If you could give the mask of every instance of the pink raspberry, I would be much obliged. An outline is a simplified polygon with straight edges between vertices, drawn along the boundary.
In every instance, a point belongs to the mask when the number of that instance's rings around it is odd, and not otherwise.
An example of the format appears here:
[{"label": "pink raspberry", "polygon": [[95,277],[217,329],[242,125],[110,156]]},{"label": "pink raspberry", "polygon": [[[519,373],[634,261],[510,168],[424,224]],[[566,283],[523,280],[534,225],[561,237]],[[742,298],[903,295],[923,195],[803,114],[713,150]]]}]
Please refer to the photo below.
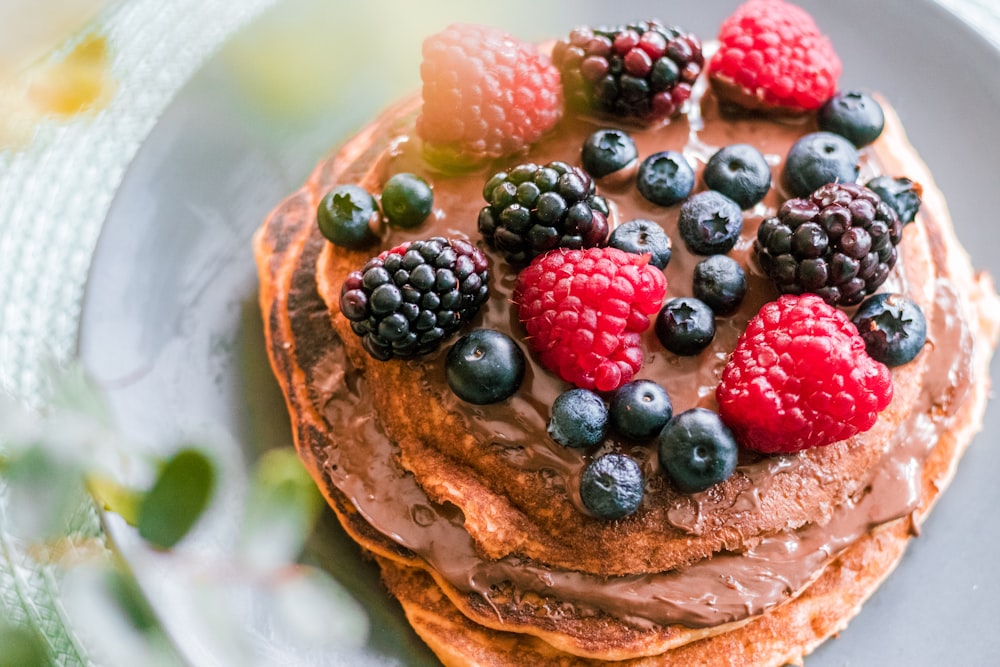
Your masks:
[{"label": "pink raspberry", "polygon": [[423,45],[423,61],[421,67],[423,107],[416,125],[417,132],[425,144],[425,153],[430,161],[441,166],[461,168],[478,164],[484,161],[519,153],[538,140],[557,123],[562,113],[561,85],[559,72],[535,45],[522,42],[495,28],[476,25],[456,24],[426,39]]},{"label": "pink raspberry", "polygon": [[649,263],[649,256],[628,253],[614,248],[588,248],[580,250],[557,249],[537,257],[518,275],[513,296],[519,317],[527,332],[527,343],[538,355],[543,365],[565,380],[582,388],[611,391],[632,379],[642,366],[643,356],[639,336],[650,324],[649,316],[658,312],[668,286],[662,271]]},{"label": "pink raspberry", "polygon": [[722,99],[750,108],[798,113],[817,109],[836,92],[842,65],[828,38],[822,34],[812,18],[805,10],[780,0],[749,0],[723,22],[718,36],[720,47],[709,63],[709,76],[715,92]]},{"label": "pink raspberry", "polygon": [[765,305],[749,323],[724,370],[716,394],[721,418],[732,429],[743,447],[765,453],[793,453],[809,447],[828,445],[873,427],[879,413],[888,406],[893,394],[891,375],[887,367],[867,355],[864,341],[845,313],[829,305],[815,294],[800,295],[785,295]]}]

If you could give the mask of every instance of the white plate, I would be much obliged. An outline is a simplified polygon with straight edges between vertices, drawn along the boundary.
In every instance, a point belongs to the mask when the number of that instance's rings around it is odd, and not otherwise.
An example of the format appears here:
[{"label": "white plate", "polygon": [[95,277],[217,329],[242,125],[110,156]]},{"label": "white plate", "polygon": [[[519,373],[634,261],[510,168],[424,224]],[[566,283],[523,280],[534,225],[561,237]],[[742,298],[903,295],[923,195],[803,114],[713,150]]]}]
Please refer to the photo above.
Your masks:
[{"label": "white plate", "polygon": [[[577,24],[613,23],[652,17],[683,25],[709,40],[735,3],[582,2],[560,7],[520,0],[484,7],[450,0],[429,13],[409,4],[372,0],[365,7],[325,8],[322,3],[285,3],[242,34],[183,89],[137,155],[110,211],[94,260],[87,292],[80,338],[81,358],[106,390],[124,431],[155,449],[182,437],[206,435],[224,461],[252,460],[261,450],[291,442],[283,401],[266,365],[249,238],[270,209],[297,187],[321,156],[395,97],[418,84],[419,37],[456,19],[496,24],[527,40],[563,35]],[[842,86],[880,91],[893,103],[949,200],[959,234],[978,267],[1000,274],[994,155],[1000,143],[1000,55],[953,16],[926,0],[844,0],[834,3],[802,1],[832,39],[845,67]],[[993,563],[1000,547],[999,490],[1000,450],[993,444],[1000,429],[1000,410],[994,403],[988,411],[985,429],[965,458],[954,481],[896,571],[841,636],[825,644],[809,662],[810,666],[995,664],[1000,651],[1000,576]],[[358,551],[328,516],[310,543],[309,556],[337,576],[372,611],[372,638],[361,662],[433,664],[433,659],[405,623],[396,603],[383,592],[372,566],[359,560]],[[160,560],[149,558],[127,527],[113,522],[111,532],[191,661],[221,665],[204,631],[185,618],[184,600],[173,595]],[[276,57],[291,79],[303,74],[304,86],[296,92],[315,107],[306,115],[277,114],[275,102],[259,95],[262,74],[246,71],[249,54],[276,46],[263,41],[281,30],[303,30],[303,38]],[[241,483],[237,476],[225,485],[222,501],[192,539],[199,548],[224,552],[231,545]],[[258,634],[260,653],[276,664],[339,665],[344,656],[303,652],[270,636],[264,628],[250,628]],[[1000,371],[994,362],[992,380],[1000,385]]]}]

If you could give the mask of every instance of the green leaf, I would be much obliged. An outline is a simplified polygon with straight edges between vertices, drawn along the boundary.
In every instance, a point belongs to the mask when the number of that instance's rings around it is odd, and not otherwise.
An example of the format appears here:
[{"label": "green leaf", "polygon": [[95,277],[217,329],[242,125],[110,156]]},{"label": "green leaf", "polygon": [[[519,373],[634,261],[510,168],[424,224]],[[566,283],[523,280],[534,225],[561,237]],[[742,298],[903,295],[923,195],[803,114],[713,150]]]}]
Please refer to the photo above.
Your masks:
[{"label": "green leaf", "polygon": [[207,508],[215,486],[216,472],[213,464],[204,453],[195,449],[182,449],[164,464],[153,486],[143,500],[139,509],[138,528],[140,536],[156,547],[167,549],[177,544],[189,531]]},{"label": "green leaf", "polygon": [[0,626],[0,667],[48,667],[54,664],[41,637],[34,631],[28,628]]},{"label": "green leaf", "polygon": [[87,477],[87,488],[104,510],[114,512],[123,518],[130,525],[135,527],[138,523],[140,510],[145,497],[144,493],[125,486],[107,476],[94,474]]},{"label": "green leaf", "polygon": [[299,554],[307,537],[311,531],[320,510],[325,504],[314,482],[292,449],[272,449],[262,455],[254,469],[242,532],[241,546],[243,553],[249,562],[262,569],[279,567],[294,560]]}]

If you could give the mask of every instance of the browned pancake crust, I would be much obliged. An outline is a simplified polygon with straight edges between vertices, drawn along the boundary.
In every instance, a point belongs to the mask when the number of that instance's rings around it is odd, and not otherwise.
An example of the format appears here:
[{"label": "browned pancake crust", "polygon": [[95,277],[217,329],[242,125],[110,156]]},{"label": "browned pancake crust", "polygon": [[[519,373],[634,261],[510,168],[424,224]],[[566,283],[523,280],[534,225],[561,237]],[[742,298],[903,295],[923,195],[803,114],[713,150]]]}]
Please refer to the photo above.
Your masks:
[{"label": "browned pancake crust", "polygon": [[[316,380],[345,363],[337,341],[345,323],[338,315],[331,316],[315,278],[317,262],[334,261],[323,254],[328,246],[315,230],[314,214],[319,195],[333,182],[364,181],[391,125],[375,124],[317,170],[305,188],[283,202],[254,240],[261,277],[261,300],[270,357],[292,415],[298,452],[350,535],[380,557],[390,589],[401,599],[413,625],[446,662],[486,664],[587,664],[562,651],[610,659],[632,656],[657,656],[652,664],[778,664],[802,655],[843,625],[897,561],[911,532],[907,519],[876,530],[848,550],[801,597],[740,627],[738,623],[702,630],[672,627],[641,630],[609,616],[566,614],[556,621],[547,610],[557,601],[497,595],[490,606],[478,595],[465,595],[427,573],[423,561],[373,528],[329,479],[322,454],[333,438],[322,412],[324,384]],[[759,534],[789,525],[790,517],[803,523],[817,516],[814,511],[780,512],[782,505],[763,505],[753,530],[723,528],[700,538],[670,534],[662,523],[605,523],[588,520],[562,499],[560,510],[537,514],[530,503],[560,501],[533,493],[530,479],[517,481],[513,487],[497,486],[496,478],[515,477],[506,466],[497,476],[499,461],[475,464],[483,456],[461,437],[457,449],[426,444],[431,435],[417,427],[401,436],[401,458],[435,499],[456,501],[469,518],[468,525],[486,552],[544,554],[542,561],[586,571],[607,572],[602,560],[623,552],[592,548],[596,540],[639,555],[628,571],[660,571],[718,550],[748,544]],[[930,229],[914,225],[904,246],[907,271],[926,274],[915,298],[930,299],[932,278],[940,271],[973,280],[966,264],[955,264],[958,251],[948,226],[933,224]],[[980,381],[956,422],[960,427],[939,442],[925,470],[922,514],[950,478],[956,459],[980,421],[987,386]],[[873,461],[862,441],[817,450],[816,467],[839,469],[848,479],[826,501],[852,493],[850,479],[861,479]],[[414,380],[406,363],[370,364],[367,355],[348,343],[345,353],[378,383],[394,386]],[[817,497],[813,493],[780,493],[778,499],[797,507]],[[574,530],[554,541],[546,531],[552,521],[566,520]],[[355,269],[368,253],[338,253],[335,262]],[[492,543],[482,533],[485,522],[511,526]],[[390,419],[402,415],[406,402],[387,400],[380,407]],[[665,536],[682,546],[682,552],[652,549],[653,539]],[[992,288],[981,278],[982,285],[969,284],[968,299],[992,294]],[[881,437],[887,437],[898,418],[890,412]],[[995,326],[983,322],[982,338],[995,337]],[[426,423],[449,427],[448,415]],[[404,109],[390,111],[387,118],[406,118]],[[988,356],[979,356],[977,369],[988,365]],[[737,656],[751,656],[746,663],[737,662]],[[525,638],[522,631],[547,640]],[[508,495],[528,489],[523,497]],[[773,520],[775,510],[785,522]],[[641,553],[648,546],[653,556]]]}]

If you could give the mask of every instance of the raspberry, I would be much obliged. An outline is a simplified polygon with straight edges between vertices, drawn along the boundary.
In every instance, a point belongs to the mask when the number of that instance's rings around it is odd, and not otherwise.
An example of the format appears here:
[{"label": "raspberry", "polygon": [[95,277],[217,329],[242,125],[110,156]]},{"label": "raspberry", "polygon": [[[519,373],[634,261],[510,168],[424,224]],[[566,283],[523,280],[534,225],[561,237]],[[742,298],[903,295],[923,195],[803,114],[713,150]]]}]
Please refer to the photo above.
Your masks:
[{"label": "raspberry", "polygon": [[753,109],[798,113],[817,109],[834,94],[843,65],[826,36],[821,33],[810,15],[803,9],[779,0],[751,0],[738,8],[721,26],[718,38],[720,47],[709,63],[709,74],[713,89],[720,99]]},{"label": "raspberry", "polygon": [[483,195],[488,204],[478,215],[478,229],[489,245],[502,252],[509,264],[523,266],[536,256],[557,247],[576,248],[597,246],[607,241],[609,208],[605,198],[595,194],[595,183],[584,170],[555,160],[543,167],[532,163],[526,163],[496,174],[484,186]]},{"label": "raspberry", "polygon": [[528,345],[538,354],[543,365],[565,380],[582,388],[611,391],[631,380],[644,361],[639,336],[650,324],[649,316],[658,311],[667,287],[662,271],[649,263],[649,256],[632,254],[613,248],[589,248],[573,250],[558,249],[539,256],[518,275],[513,296],[521,322],[525,325]]},{"label": "raspberry", "polygon": [[676,27],[667,27],[654,20],[624,26],[575,29],[567,38],[556,43],[553,49],[553,61],[562,74],[563,87],[569,104],[579,110],[586,111],[595,110],[619,116],[651,121],[675,115],[691,94],[692,87],[704,64],[701,41],[696,36]]},{"label": "raspberry", "polygon": [[864,341],[846,315],[814,295],[783,295],[778,300],[765,304],[748,325],[723,371],[716,395],[722,420],[732,429],[743,446],[762,453],[793,453],[809,447],[828,445],[869,429],[874,425],[879,412],[886,408],[892,397],[893,389],[889,369],[866,354]]},{"label": "raspberry", "polygon": [[432,162],[443,167],[464,168],[523,151],[554,126],[561,115],[562,103],[559,73],[535,45],[522,42],[495,28],[475,25],[456,24],[424,40],[421,68],[423,107],[416,123],[417,133],[424,142],[425,155]]},{"label": "raspberry", "polygon": [[759,227],[754,247],[756,261],[781,292],[795,294],[815,292],[832,305],[856,305],[873,292],[886,280],[897,259],[896,247],[902,238],[902,225],[894,210],[873,192],[859,185],[830,183],[816,190],[809,198],[791,199],[784,203],[775,217],[766,219]]},{"label": "raspberry", "polygon": [[361,270],[350,273],[342,284],[339,309],[350,322],[352,330],[359,336],[366,351],[375,359],[408,358],[432,352],[449,335],[474,316],[488,297],[488,261],[479,249],[464,240],[436,237],[405,243],[368,260]]}]

